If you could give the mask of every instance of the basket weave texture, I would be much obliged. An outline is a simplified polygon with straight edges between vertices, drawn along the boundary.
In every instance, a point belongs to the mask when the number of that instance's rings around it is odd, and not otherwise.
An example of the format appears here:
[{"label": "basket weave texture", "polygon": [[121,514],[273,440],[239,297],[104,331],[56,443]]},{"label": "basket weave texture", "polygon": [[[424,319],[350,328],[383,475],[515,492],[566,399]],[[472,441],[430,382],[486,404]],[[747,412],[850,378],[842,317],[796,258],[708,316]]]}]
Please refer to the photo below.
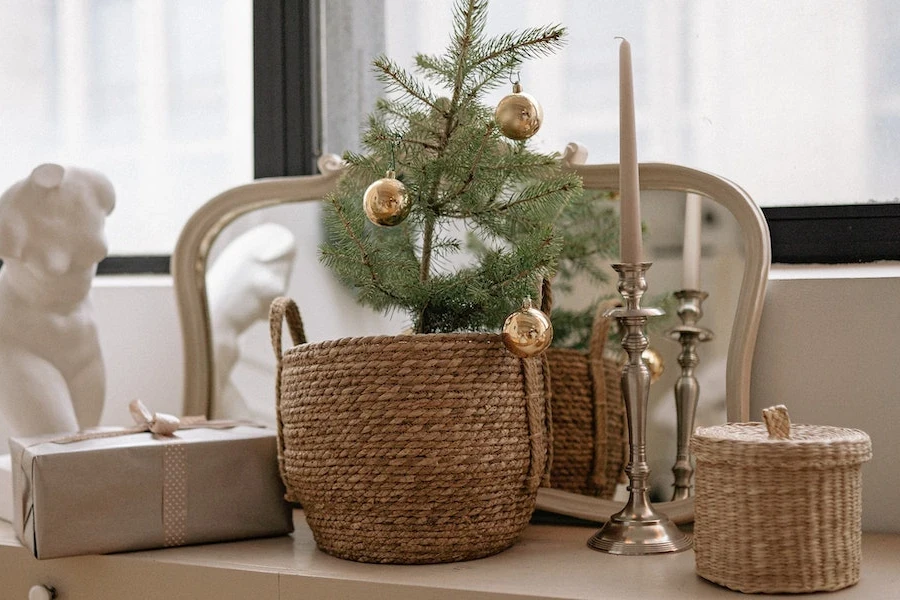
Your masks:
[{"label": "basket weave texture", "polygon": [[777,437],[778,423],[768,429],[763,423],[739,423],[697,429],[690,444],[696,460],[694,543],[697,573],[704,578],[734,590],[756,593],[790,593],[837,590],[858,583],[861,551],[861,464],[871,458],[871,443],[867,434],[858,430],[826,426],[790,425],[789,437]]},{"label": "basket weave texture", "polygon": [[627,453],[627,435],[624,404],[620,387],[620,369],[616,359],[603,355],[611,320],[604,313],[617,302],[602,303],[595,314],[589,352],[571,349],[551,348],[547,351],[552,394],[553,461],[550,476],[551,487],[593,497],[612,498],[623,471]]},{"label": "basket weave texture", "polygon": [[[413,564],[467,560],[494,554],[512,545],[530,520],[538,487],[545,477],[548,460],[549,391],[541,359],[518,359],[506,351],[499,334],[431,334],[350,338],[306,344],[296,303],[279,297],[271,308],[272,339],[279,365],[278,396],[279,460],[288,500],[301,503],[319,549],[339,557],[364,562]],[[281,354],[282,319],[286,320],[296,345]]]}]

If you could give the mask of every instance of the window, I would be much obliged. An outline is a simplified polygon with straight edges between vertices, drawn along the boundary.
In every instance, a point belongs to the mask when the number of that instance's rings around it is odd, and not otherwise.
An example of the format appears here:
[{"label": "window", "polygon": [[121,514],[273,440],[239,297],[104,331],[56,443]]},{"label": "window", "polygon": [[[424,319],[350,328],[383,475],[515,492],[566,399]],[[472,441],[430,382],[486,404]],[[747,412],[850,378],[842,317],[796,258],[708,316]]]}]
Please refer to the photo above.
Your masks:
[{"label": "window", "polygon": [[[111,177],[119,200],[107,227],[112,254],[100,269],[165,271],[180,226],[200,204],[226,188],[256,177],[312,173],[316,154],[357,148],[360,124],[381,91],[368,66],[380,51],[407,65],[416,52],[438,52],[447,41],[452,0],[379,0],[257,0],[38,0],[26,3],[0,1],[0,135],[0,186],[6,187],[43,161],[94,167]],[[542,102],[548,119],[536,142],[547,150],[560,150],[573,139],[589,147],[591,163],[617,161],[616,35],[628,36],[634,47],[640,160],[675,162],[721,174],[739,182],[764,209],[770,223],[776,260],[839,262],[900,258],[900,203],[900,62],[900,6],[888,0],[808,0],[747,3],[739,0],[623,3],[612,0],[492,0],[488,27],[495,32],[553,22],[565,23],[570,33],[568,48],[554,57],[529,63],[520,75],[525,88]]]},{"label": "window", "polygon": [[[152,269],[165,267],[182,224],[199,205],[223,190],[253,178],[252,71],[252,6],[250,0],[211,2],[199,0],[38,0],[31,2],[0,2],[0,61],[3,84],[0,88],[0,184],[4,189],[45,161],[99,169],[113,182],[118,201],[106,227],[111,255],[146,257],[123,262]],[[122,259],[111,259],[108,264],[122,266]]]},{"label": "window", "polygon": [[[545,150],[562,150],[569,140],[587,145],[592,163],[618,161],[617,35],[628,37],[634,47],[638,150],[641,160],[680,163],[719,174],[740,183],[763,208],[769,218],[776,261],[845,262],[900,257],[900,179],[900,55],[900,5],[886,0],[849,3],[837,0],[770,1],[749,3],[739,0],[624,3],[611,0],[492,0],[487,23],[491,33],[560,21],[569,28],[568,46],[556,56],[527,63],[521,74],[522,86],[543,104],[547,122],[534,141]],[[415,53],[441,52],[449,37],[452,1],[387,0],[365,8],[325,2],[325,106],[350,106],[325,118],[325,150],[356,148],[360,121],[347,124],[347,113],[362,119],[380,92],[360,88],[374,79],[360,55],[368,60],[380,51],[410,67]],[[509,90],[497,90],[494,103]]]}]

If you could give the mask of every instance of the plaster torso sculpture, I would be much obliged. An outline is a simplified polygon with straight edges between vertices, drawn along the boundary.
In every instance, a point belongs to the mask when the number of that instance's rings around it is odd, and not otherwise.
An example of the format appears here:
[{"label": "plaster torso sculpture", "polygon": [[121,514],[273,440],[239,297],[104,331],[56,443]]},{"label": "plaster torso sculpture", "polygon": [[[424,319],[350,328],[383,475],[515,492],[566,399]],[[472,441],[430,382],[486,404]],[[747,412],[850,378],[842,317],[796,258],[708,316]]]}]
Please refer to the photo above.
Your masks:
[{"label": "plaster torso sculpture", "polygon": [[114,207],[114,191],[110,182],[99,172],[44,163],[37,167],[28,178],[14,184],[0,198],[0,306],[0,419],[5,420],[12,437],[74,430],[96,425],[99,421],[105,397],[105,372],[91,305],[88,296],[97,265],[108,253],[104,227],[106,217]]},{"label": "plaster torso sculpture", "polygon": [[[208,271],[207,286],[215,372],[214,402],[211,416],[215,418],[249,418],[271,424],[275,423],[274,396],[265,396],[265,401],[253,398],[245,398],[230,378],[240,357],[239,337],[257,322],[268,322],[269,307],[275,298],[285,294],[296,254],[295,237],[286,227],[272,223],[264,223],[249,230],[229,243]],[[274,364],[270,378],[274,382]]]}]

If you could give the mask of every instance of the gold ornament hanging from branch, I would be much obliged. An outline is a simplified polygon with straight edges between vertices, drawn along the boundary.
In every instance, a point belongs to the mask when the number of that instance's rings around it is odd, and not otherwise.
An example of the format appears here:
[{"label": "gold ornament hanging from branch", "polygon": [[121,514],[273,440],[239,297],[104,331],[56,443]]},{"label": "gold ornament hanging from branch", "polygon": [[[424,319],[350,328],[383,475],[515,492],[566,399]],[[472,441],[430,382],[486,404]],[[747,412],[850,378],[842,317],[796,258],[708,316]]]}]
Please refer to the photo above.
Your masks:
[{"label": "gold ornament hanging from branch", "polygon": [[398,136],[391,141],[391,159],[390,166],[385,176],[369,185],[364,194],[363,203],[364,211],[368,219],[377,226],[387,227],[398,225],[406,219],[411,209],[411,201],[405,185],[395,177],[396,159],[395,153],[401,138]]},{"label": "gold ornament hanging from branch", "polygon": [[376,225],[388,227],[397,225],[406,219],[410,212],[411,204],[408,192],[403,183],[397,179],[393,170],[388,170],[385,177],[370,184],[364,194],[364,211],[369,220]]},{"label": "gold ornament hanging from branch", "polygon": [[513,354],[521,358],[527,358],[538,355],[549,347],[553,337],[553,328],[550,319],[540,310],[532,306],[531,299],[527,298],[523,304],[522,308],[508,316],[504,323],[502,330],[502,339],[507,349]]},{"label": "gold ornament hanging from branch", "polygon": [[519,141],[532,137],[540,129],[543,119],[543,109],[534,97],[527,93],[523,92],[520,83],[517,79],[513,84],[513,92],[502,99],[495,110],[495,120],[499,126],[502,134],[508,138]]}]

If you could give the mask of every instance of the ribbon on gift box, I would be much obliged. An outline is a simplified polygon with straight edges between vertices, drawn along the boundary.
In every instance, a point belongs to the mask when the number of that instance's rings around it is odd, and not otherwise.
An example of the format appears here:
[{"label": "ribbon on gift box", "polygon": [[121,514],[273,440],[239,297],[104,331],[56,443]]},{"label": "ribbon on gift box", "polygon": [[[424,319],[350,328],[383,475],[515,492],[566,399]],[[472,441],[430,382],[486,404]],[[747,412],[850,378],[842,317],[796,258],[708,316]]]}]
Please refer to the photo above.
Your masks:
[{"label": "ribbon on gift box", "polygon": [[105,438],[146,432],[165,437],[172,437],[179,429],[211,428],[216,429],[225,429],[242,426],[265,427],[260,423],[243,420],[209,420],[202,416],[192,416],[178,417],[165,413],[151,412],[141,400],[135,399],[129,403],[129,410],[136,423],[136,426],[110,429],[86,430],[50,440],[51,443],[64,444],[88,440]]}]

